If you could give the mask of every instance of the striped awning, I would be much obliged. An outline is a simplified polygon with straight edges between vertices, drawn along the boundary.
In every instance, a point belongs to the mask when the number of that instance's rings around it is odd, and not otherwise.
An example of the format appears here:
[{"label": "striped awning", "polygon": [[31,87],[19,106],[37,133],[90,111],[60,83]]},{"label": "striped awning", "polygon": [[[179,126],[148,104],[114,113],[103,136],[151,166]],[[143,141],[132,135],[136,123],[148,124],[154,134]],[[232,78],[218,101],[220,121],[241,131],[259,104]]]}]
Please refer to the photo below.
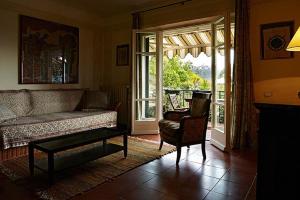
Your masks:
[{"label": "striped awning", "polygon": [[[178,34],[164,35],[163,40],[163,47],[164,55],[171,59],[173,56],[177,55],[183,58],[189,53],[195,58],[199,56],[201,52],[205,53],[207,56],[211,56],[211,49],[212,33],[211,29],[206,31],[196,31]],[[216,44],[218,51],[221,55],[224,55],[224,29],[219,29],[216,33]],[[233,45],[234,37],[234,27],[231,30],[231,42]],[[150,49],[153,49],[155,52],[155,45],[154,41],[150,43]]]}]

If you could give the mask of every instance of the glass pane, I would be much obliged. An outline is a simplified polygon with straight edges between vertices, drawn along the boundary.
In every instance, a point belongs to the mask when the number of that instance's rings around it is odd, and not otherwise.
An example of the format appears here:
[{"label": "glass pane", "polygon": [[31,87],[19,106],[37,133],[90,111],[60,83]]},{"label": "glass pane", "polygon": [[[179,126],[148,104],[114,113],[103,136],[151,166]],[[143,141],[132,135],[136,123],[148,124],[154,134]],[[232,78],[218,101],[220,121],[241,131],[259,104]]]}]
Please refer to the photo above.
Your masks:
[{"label": "glass pane", "polygon": [[137,44],[136,48],[136,52],[156,52],[156,37],[155,33],[137,33],[137,40],[136,44]]},{"label": "glass pane", "polygon": [[215,93],[216,101],[224,101],[225,85],[225,56],[219,53],[218,48],[216,50],[216,68],[215,72],[216,84],[216,89]]},{"label": "glass pane", "polygon": [[137,82],[136,86],[137,85],[136,89],[137,99],[145,99],[150,98],[152,99],[156,97],[156,58],[155,56],[151,56],[137,55]]},{"label": "glass pane", "polygon": [[156,115],[156,106],[155,101],[137,101],[136,104],[136,120],[141,120],[154,119]]},{"label": "glass pane", "polygon": [[214,113],[213,111],[214,117],[214,128],[219,130],[219,131],[224,133],[224,111],[225,89],[225,48],[224,44],[225,40],[224,19],[222,19],[216,24],[215,25],[215,31],[214,29],[215,37],[215,44],[216,46],[214,50],[215,58],[215,70],[214,74],[215,80],[215,87],[214,94],[215,100]]},{"label": "glass pane", "polygon": [[[230,55],[230,59],[231,75],[231,81],[233,84],[233,77],[234,67],[233,69],[234,65],[234,53],[235,49],[234,48],[234,43],[235,27],[235,16],[233,12],[231,15],[231,23],[230,27],[231,31],[231,42]],[[232,86],[233,86],[231,83],[231,92],[232,90]]]},{"label": "glass pane", "polygon": [[224,116],[225,118],[224,113],[224,105],[216,105],[215,108],[215,128],[221,131],[222,132],[224,132]]}]

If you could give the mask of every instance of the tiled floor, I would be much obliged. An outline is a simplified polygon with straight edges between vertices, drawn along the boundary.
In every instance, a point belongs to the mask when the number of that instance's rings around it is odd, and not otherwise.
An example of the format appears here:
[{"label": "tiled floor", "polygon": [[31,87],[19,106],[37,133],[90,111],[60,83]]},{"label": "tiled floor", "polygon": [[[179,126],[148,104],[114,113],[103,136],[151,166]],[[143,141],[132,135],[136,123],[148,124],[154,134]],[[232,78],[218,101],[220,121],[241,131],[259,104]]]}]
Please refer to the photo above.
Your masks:
[{"label": "tiled floor", "polygon": [[[201,151],[201,145],[194,145],[189,149],[183,148],[181,160],[177,168],[175,164],[176,156],[176,152],[167,155],[162,158],[141,166],[117,178],[112,182],[104,184],[80,196],[73,198],[73,200],[94,199],[146,200],[151,200],[160,199],[164,200],[189,199],[221,200],[225,199],[230,200],[244,199],[256,174],[256,152],[246,151],[236,151],[229,153],[224,153],[211,145],[207,142],[207,159],[203,162]],[[141,138],[159,141],[159,135],[141,136]]]},{"label": "tiled floor", "polygon": [[[189,149],[183,147],[181,160],[177,168],[175,164],[176,156],[176,152],[167,155],[161,158],[134,169],[129,172],[117,177],[114,181],[103,184],[79,196],[75,196],[72,200],[90,200],[95,199],[114,200],[112,199],[127,200],[161,200],[190,199],[221,200],[225,199],[229,200],[244,199],[256,174],[256,152],[250,151],[234,151],[229,154],[218,150],[207,141],[206,149],[207,155],[207,159],[203,162],[201,151],[201,145],[194,145]],[[1,182],[6,179],[0,175],[0,197],[6,199],[19,199],[20,194],[26,199],[32,199],[31,195],[11,184],[6,185]],[[159,135],[139,136],[146,139],[159,141]],[[14,196],[10,197],[8,190],[14,190]]]}]

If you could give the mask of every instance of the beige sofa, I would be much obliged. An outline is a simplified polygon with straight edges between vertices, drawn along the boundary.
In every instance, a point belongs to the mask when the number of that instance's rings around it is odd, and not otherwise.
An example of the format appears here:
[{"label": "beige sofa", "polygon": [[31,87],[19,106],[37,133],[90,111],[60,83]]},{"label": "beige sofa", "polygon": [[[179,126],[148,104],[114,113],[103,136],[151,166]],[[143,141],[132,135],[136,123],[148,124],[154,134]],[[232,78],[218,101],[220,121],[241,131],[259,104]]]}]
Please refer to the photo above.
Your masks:
[{"label": "beige sofa", "polygon": [[[10,90],[0,91],[0,147],[2,154],[5,150],[17,147],[22,147],[27,145],[29,141],[50,137],[74,133],[80,131],[103,127],[113,127],[117,125],[117,114],[116,107],[110,107],[108,97],[106,93],[99,91],[92,91],[77,89],[69,90]],[[4,160],[4,155],[1,155],[0,160]]]}]

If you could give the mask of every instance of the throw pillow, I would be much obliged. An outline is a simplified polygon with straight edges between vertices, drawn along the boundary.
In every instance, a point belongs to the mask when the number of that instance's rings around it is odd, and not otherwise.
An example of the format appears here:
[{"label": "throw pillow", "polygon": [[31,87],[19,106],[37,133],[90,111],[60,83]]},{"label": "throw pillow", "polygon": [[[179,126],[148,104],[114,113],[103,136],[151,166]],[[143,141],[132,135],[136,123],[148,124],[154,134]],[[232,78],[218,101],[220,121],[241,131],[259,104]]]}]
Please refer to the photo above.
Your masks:
[{"label": "throw pillow", "polygon": [[26,90],[17,90],[13,91],[0,91],[0,104],[7,106],[7,108],[11,110],[15,114],[19,117],[26,116],[30,115],[32,108],[31,104],[30,95]]},{"label": "throw pillow", "polygon": [[108,95],[106,92],[102,91],[94,90],[89,90],[91,91],[86,91],[86,107],[87,109],[100,108],[105,109],[107,108],[109,104]]},{"label": "throw pillow", "polygon": [[11,111],[8,107],[2,104],[0,104],[0,123],[1,123],[7,120],[12,119],[17,117],[15,113]]}]

